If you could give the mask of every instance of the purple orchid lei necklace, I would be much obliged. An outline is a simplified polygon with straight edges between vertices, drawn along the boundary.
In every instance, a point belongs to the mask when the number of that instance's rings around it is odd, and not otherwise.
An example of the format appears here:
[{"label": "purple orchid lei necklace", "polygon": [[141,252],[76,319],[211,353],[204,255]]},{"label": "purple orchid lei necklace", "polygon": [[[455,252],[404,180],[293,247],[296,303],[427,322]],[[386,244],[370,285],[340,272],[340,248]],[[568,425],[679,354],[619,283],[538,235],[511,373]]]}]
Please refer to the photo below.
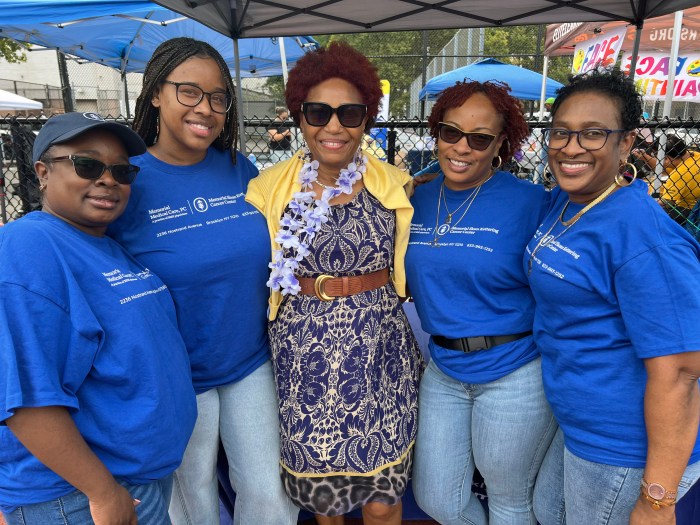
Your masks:
[{"label": "purple orchid lei necklace", "polygon": [[[303,154],[304,165],[297,176],[303,190],[294,194],[289,204],[289,212],[284,214],[280,220],[280,229],[274,241],[283,248],[273,252],[273,259],[269,265],[271,273],[266,285],[274,291],[281,291],[282,295],[297,295],[300,290],[300,285],[294,273],[297,269],[300,261],[310,254],[309,245],[323,224],[327,222],[330,208],[330,200],[342,194],[351,194],[355,183],[361,179],[366,170],[367,159],[359,148],[346,168],[341,169],[335,186],[326,186],[317,181],[319,162],[311,159],[309,147],[304,147]],[[315,192],[311,189],[314,183],[324,188],[321,199],[315,199]],[[292,251],[289,257],[284,256],[284,249]]]}]

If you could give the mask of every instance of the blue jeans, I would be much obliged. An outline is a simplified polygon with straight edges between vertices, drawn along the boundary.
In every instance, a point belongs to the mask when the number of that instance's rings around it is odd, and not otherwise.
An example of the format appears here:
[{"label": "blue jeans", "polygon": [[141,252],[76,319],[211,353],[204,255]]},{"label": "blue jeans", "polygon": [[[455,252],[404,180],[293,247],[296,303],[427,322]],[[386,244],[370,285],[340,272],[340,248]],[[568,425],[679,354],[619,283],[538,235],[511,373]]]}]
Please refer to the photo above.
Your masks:
[{"label": "blue jeans", "polygon": [[[433,362],[429,364],[421,383],[419,395],[419,424],[414,458],[413,487],[417,503],[425,512],[444,525],[468,524],[477,525],[536,525],[532,505],[532,495],[537,473],[557,427],[549,406],[544,395],[541,376],[540,359],[536,359],[508,375],[487,384],[467,384],[454,379],[441,372]],[[488,520],[482,505],[470,491],[475,465],[481,473],[487,486],[489,509]]]},{"label": "blue jeans", "polygon": [[[542,465],[535,489],[535,511],[539,522],[543,525],[621,525],[628,525],[630,514],[639,496],[640,483],[644,469],[613,466],[587,461],[572,454],[565,448],[563,434],[560,429],[556,435]],[[700,461],[688,466],[678,488],[678,500],[684,495],[700,477]]]},{"label": "blue jeans", "polygon": [[198,416],[193,434],[188,444],[182,464],[175,472],[170,512],[173,525],[216,525],[220,523],[216,466],[220,437],[229,463],[229,476],[236,495],[234,521],[235,525],[296,525],[298,510],[284,492],[279,473],[280,446],[279,439],[278,405],[271,363],[267,361],[251,374],[232,384],[212,389],[197,396]]},{"label": "blue jeans", "polygon": [[[29,505],[17,508],[14,512],[5,515],[7,525],[45,525],[50,524],[73,525],[93,525],[88,498],[81,492],[76,490],[68,495],[48,502]],[[132,485],[120,482],[129,492],[133,498],[142,501],[135,508],[139,524],[148,525],[169,525],[168,508],[173,478],[169,476],[161,480],[145,485]]]}]

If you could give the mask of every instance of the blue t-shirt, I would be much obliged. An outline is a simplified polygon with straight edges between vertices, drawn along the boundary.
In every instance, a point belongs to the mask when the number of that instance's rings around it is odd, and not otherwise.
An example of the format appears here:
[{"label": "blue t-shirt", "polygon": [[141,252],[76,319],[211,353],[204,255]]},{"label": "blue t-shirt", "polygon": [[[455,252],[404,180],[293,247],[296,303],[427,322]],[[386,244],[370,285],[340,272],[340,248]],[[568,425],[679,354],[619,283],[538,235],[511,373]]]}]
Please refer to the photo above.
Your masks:
[{"label": "blue t-shirt", "polygon": [[[174,305],[165,285],[110,238],[90,236],[49,213],[35,212],[0,229],[0,422],[7,420],[21,407],[65,406],[88,445],[114,476],[134,484],[146,484],[171,474],[180,463],[196,419],[196,405],[186,349],[177,328]],[[9,513],[17,506],[48,501],[65,495],[76,489],[38,461],[3,423],[0,427],[0,509]]]},{"label": "blue t-shirt", "polygon": [[266,312],[269,292],[266,286],[270,256],[269,235],[264,217],[244,199],[248,183],[258,172],[254,165],[239,153],[234,167],[229,152],[209,148],[206,158],[198,164],[187,166],[170,165],[147,153],[131,160],[142,169],[132,187],[131,199],[124,214],[108,230],[108,234],[116,239],[143,264],[152,270],[168,285],[176,306],[178,323],[189,353],[195,389],[198,393],[239,380],[251,373],[269,358]]},{"label": "blue t-shirt", "polygon": [[[543,188],[518,179],[506,172],[496,172],[481,188],[467,213],[459,220],[469,203],[458,209],[473,190],[453,191],[445,187],[444,194],[448,209],[453,212],[452,229],[438,237],[439,246],[432,246],[437,228],[444,223],[447,214],[443,201],[440,205],[440,217],[435,224],[440,190],[444,177],[442,173],[429,183],[418,186],[412,199],[414,210],[406,262],[408,284],[424,331],[449,338],[508,335],[532,330],[534,301],[521,265],[523,251],[547,208],[549,197]],[[507,375],[538,356],[532,335],[487,350],[468,353],[439,347],[431,337],[429,345],[432,359],[444,373],[463,382],[486,383]]]},{"label": "blue t-shirt", "polygon": [[[529,281],[537,303],[534,327],[535,340],[541,353],[545,391],[564,434],[567,448],[574,454],[588,461],[624,467],[643,468],[646,462],[647,446],[643,401],[647,377],[643,359],[700,350],[700,247],[681,226],[675,223],[647,193],[647,185],[637,180],[629,187],[620,189],[591,209],[557,239],[565,227],[557,219],[569,196],[559,189],[554,189],[552,207],[528,246],[524,258],[526,272],[532,251],[544,233],[557,221],[550,234],[556,239],[536,251]],[[584,206],[571,203],[563,219],[568,220]],[[694,448],[691,463],[700,459],[700,439]]]}]

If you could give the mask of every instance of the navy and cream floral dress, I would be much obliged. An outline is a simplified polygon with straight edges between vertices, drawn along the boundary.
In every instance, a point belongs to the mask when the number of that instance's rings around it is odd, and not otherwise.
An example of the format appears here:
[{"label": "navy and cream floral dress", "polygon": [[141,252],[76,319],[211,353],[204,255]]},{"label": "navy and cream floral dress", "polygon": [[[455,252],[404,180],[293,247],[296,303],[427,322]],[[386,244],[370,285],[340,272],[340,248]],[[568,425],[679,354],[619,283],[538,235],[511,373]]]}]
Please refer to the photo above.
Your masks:
[{"label": "navy and cream floral dress", "polygon": [[[277,319],[270,324],[270,337],[280,408],[282,477],[286,491],[295,504],[314,513],[332,516],[346,513],[369,502],[380,502],[391,505],[399,501],[407,485],[417,424],[417,392],[422,363],[419,350],[393,285],[389,283],[378,289],[327,302],[308,295],[288,296],[282,304]],[[350,203],[330,207],[327,221],[311,242],[311,254],[301,261],[296,275],[308,277],[329,274],[336,276],[365,274],[389,267],[393,261],[395,226],[395,213],[385,207],[365,189],[361,189]]]}]

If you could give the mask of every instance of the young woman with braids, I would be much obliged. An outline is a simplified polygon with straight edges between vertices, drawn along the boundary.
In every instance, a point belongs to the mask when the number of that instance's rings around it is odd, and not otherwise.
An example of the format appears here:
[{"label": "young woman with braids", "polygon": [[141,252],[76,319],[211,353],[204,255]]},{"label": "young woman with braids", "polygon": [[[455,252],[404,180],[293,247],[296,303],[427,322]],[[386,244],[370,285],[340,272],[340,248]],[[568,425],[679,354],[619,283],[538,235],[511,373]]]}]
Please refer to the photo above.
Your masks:
[{"label": "young woman with braids", "polygon": [[130,203],[122,218],[108,232],[168,285],[176,306],[179,326],[187,346],[197,398],[198,418],[182,464],[175,473],[170,512],[174,525],[219,525],[216,465],[220,438],[229,462],[231,483],[237,494],[234,520],[237,525],[285,525],[295,523],[298,511],[284,493],[279,477],[279,438],[276,397],[266,330],[267,280],[270,249],[264,217],[243,200],[249,182],[258,172],[244,156],[235,151],[237,117],[233,83],[227,66],[219,53],[206,43],[187,38],[176,38],[159,45],[145,70],[143,89],[137,101],[134,128],[145,140],[148,152],[131,160],[141,168],[141,175],[133,187]]},{"label": "young woman with braids", "polygon": [[[441,524],[533,525],[532,499],[536,474],[557,428],[542,387],[539,353],[532,339],[534,301],[520,263],[523,251],[547,208],[548,196],[543,187],[519,180],[498,167],[508,162],[529,132],[517,99],[509,94],[510,88],[497,82],[464,81],[446,89],[436,103],[429,118],[430,133],[436,141],[440,172],[434,180],[417,187],[411,201],[415,209],[406,261],[408,282],[423,329],[431,335],[429,346],[432,359],[422,379],[419,394],[419,422],[413,477],[414,492],[419,506]],[[476,466],[484,478],[488,494],[488,515],[470,488]]]},{"label": "young woman with braids", "polygon": [[635,525],[675,525],[674,505],[700,476],[700,388],[700,246],[649,197],[645,182],[624,177],[642,111],[641,98],[632,79],[618,71],[595,71],[574,78],[560,90],[553,108],[552,128],[544,132],[549,151],[549,167],[559,185],[552,192],[552,204],[525,253],[523,262],[536,303],[533,333],[542,358],[544,389],[560,427],[540,470],[535,491],[536,516],[543,525]]}]

